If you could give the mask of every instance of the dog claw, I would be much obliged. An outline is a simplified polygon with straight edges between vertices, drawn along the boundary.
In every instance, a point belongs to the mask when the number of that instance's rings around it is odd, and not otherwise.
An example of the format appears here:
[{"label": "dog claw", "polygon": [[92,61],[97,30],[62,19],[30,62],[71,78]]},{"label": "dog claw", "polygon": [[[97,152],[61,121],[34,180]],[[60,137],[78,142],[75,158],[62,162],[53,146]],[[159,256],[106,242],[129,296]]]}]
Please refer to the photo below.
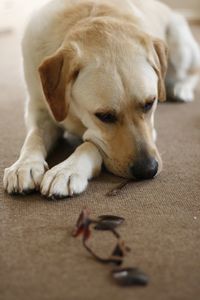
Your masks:
[{"label": "dog claw", "polygon": [[50,200],[61,200],[66,198],[70,198],[69,197],[68,195],[55,194],[51,194],[53,195],[49,195],[47,198]]}]

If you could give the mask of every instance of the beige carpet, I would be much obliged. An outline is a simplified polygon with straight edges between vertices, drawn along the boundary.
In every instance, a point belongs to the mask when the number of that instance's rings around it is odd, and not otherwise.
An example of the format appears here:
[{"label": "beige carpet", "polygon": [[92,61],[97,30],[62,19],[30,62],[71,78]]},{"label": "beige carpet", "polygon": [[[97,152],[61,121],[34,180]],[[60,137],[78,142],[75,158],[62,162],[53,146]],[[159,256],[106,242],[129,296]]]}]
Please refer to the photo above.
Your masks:
[{"label": "beige carpet", "polygon": [[[155,180],[135,183],[127,186],[120,195],[112,198],[105,197],[105,193],[117,184],[121,179],[105,173],[91,182],[87,191],[82,195],[73,199],[51,202],[36,194],[25,197],[16,197],[5,194],[2,187],[2,180],[3,170],[16,160],[25,135],[25,130],[23,120],[23,104],[25,92],[19,69],[21,63],[19,57],[19,43],[15,32],[1,33],[0,38],[0,168],[1,176],[0,193],[0,300],[7,300],[122,300],[126,299],[143,300],[190,300],[198,299],[200,292],[200,100],[200,88],[197,94],[195,102],[191,104],[183,104],[167,103],[159,105],[156,117],[156,125],[158,129],[158,141],[164,164],[164,170]],[[90,208],[92,215],[96,216],[105,213],[117,214],[125,217],[126,221],[119,230],[132,250],[126,260],[125,266],[138,266],[150,276],[150,284],[144,288],[121,288],[115,285],[109,276],[111,268],[96,263],[86,252],[82,247],[80,240],[71,237],[71,231],[78,215],[83,206]],[[108,246],[112,247],[112,243],[109,233],[104,234],[104,241],[101,237],[100,233],[96,233],[96,239],[94,243],[103,255]],[[66,155],[68,146],[66,142],[62,142],[59,150],[50,157],[51,163],[63,159]],[[197,27],[194,31],[199,34]]]}]

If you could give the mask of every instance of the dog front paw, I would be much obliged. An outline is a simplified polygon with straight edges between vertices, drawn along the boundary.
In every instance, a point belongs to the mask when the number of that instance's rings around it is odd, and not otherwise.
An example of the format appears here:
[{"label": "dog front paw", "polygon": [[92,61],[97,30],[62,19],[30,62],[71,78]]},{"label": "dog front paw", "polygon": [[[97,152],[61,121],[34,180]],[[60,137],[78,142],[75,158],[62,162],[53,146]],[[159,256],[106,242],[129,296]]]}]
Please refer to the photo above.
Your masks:
[{"label": "dog front paw", "polygon": [[42,160],[34,160],[29,159],[25,160],[19,160],[14,163],[11,167],[5,169],[4,174],[3,182],[4,186],[4,189],[10,194],[26,194],[39,189],[44,174],[48,168],[48,166],[46,162]]},{"label": "dog front paw", "polygon": [[51,199],[61,199],[69,196],[73,196],[73,195],[82,193],[86,188],[88,183],[88,181],[87,177],[81,174],[80,175],[77,169],[71,164],[68,165],[64,163],[62,163],[58,165],[47,171],[42,181],[41,186],[41,194]]}]

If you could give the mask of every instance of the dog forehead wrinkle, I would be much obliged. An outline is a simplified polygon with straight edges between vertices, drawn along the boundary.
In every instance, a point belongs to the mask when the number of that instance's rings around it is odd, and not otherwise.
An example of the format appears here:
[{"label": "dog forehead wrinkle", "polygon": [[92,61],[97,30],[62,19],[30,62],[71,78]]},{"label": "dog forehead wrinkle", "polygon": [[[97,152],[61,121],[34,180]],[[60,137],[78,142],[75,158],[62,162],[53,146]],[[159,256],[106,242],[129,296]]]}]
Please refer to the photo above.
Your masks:
[{"label": "dog forehead wrinkle", "polygon": [[128,89],[129,97],[132,101],[134,101],[144,103],[151,97],[157,97],[157,83],[158,79],[156,74],[152,67],[146,62],[145,62],[138,64],[136,63],[134,68],[131,69],[129,74],[124,74],[123,77],[126,81],[126,89]]},{"label": "dog forehead wrinkle", "polygon": [[124,90],[120,77],[116,70],[115,66],[104,66],[97,67],[96,61],[93,61],[92,63],[84,68],[80,71],[79,76],[74,84],[72,93],[77,102],[80,102],[80,105],[85,105],[94,110],[100,107],[109,107],[117,109],[120,104],[120,100],[123,98]]}]

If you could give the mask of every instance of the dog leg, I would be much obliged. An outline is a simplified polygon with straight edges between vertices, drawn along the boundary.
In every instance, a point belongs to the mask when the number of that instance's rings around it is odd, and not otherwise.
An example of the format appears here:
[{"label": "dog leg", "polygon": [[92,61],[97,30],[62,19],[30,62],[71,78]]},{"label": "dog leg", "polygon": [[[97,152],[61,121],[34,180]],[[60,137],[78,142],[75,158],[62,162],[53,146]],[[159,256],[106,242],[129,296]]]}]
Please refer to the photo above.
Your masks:
[{"label": "dog leg", "polygon": [[[33,121],[33,117],[34,113],[33,110],[31,113],[28,118],[28,132],[18,160],[10,167],[5,169],[3,181],[4,185],[4,189],[10,194],[25,194],[30,192],[34,190],[38,190],[44,174],[48,168],[48,166],[45,159],[49,150],[55,142],[58,137],[59,133],[59,129],[55,127],[54,123],[51,120],[47,112],[38,110],[35,116],[35,121]],[[30,115],[31,115],[32,120],[30,120]]]},{"label": "dog leg", "polygon": [[173,13],[168,30],[167,40],[169,49],[169,67],[166,80],[166,85],[167,89],[168,97],[177,101],[183,101],[188,102],[193,100],[194,96],[194,90],[196,85],[198,81],[200,70],[200,52],[199,47],[193,36],[185,19],[181,15]]},{"label": "dog leg", "polygon": [[97,176],[101,170],[102,160],[101,154],[94,144],[87,142],[82,143],[69,158],[63,162],[57,165],[48,171],[45,174],[41,184],[41,192],[43,195],[53,199],[62,198],[83,192],[87,188],[88,180],[95,176]]}]

